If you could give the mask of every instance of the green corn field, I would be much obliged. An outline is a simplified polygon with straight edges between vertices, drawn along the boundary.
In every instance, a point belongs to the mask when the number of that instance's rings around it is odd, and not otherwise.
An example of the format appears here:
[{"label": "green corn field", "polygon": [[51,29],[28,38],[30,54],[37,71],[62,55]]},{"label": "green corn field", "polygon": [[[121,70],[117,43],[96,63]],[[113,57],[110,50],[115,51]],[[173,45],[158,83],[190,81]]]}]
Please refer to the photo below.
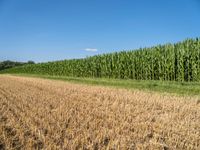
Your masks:
[{"label": "green corn field", "polygon": [[137,50],[117,52],[109,54],[98,55],[81,59],[76,59],[44,63],[23,66],[17,67],[11,69],[5,70],[1,73],[21,73],[50,75],[61,76],[84,77],[107,78],[131,79],[140,80],[157,80],[180,81],[200,81],[200,37],[195,39],[188,39],[182,42],[174,44],[170,44],[160,45],[149,48],[142,48]]}]

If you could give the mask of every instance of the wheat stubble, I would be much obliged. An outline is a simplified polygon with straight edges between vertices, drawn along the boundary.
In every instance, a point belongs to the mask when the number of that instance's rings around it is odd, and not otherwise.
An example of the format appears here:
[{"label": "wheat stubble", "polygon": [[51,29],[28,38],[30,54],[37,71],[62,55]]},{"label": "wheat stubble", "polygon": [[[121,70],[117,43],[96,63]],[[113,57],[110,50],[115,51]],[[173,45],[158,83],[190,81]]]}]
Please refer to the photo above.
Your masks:
[{"label": "wheat stubble", "polygon": [[162,94],[150,92],[144,92],[136,90],[132,91],[95,86],[81,85],[64,82],[41,79],[0,75],[0,149],[65,149],[69,150],[78,149],[150,149],[181,149],[200,149],[200,104],[197,103],[198,99],[194,98],[173,96],[168,94]]}]

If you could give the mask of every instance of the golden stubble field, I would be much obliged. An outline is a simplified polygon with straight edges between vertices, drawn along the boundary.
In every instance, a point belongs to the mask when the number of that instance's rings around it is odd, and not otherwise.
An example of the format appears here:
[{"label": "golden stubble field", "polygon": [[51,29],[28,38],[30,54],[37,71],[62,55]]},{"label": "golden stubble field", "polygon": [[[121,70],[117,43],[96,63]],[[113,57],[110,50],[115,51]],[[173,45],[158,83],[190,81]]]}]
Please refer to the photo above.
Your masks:
[{"label": "golden stubble field", "polygon": [[188,149],[195,150],[200,150],[200,105],[197,98],[181,97],[150,92],[144,92],[136,90],[132,91],[102,87],[82,85],[75,84],[59,81],[54,81],[42,79],[19,77],[4,75],[0,75],[0,149],[60,149],[72,150],[77,149],[92,149],[96,150],[101,149],[117,149],[121,150],[126,149],[138,150],[143,149],[147,150],[150,149],[171,150],[177,149],[181,150]]}]

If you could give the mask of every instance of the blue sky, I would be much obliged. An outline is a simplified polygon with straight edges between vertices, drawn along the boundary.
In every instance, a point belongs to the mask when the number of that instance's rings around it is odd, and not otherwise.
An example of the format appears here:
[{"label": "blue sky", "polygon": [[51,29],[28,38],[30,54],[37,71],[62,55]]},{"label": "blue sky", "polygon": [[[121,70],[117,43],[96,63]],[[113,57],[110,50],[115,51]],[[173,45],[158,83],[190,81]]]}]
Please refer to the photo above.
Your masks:
[{"label": "blue sky", "polygon": [[172,42],[182,41],[186,38],[191,38],[200,37],[200,0],[0,0],[0,61],[8,59],[18,61],[23,61],[32,60],[37,62],[41,62],[84,57],[103,53],[107,53],[115,51],[136,49],[141,47],[145,47]]}]

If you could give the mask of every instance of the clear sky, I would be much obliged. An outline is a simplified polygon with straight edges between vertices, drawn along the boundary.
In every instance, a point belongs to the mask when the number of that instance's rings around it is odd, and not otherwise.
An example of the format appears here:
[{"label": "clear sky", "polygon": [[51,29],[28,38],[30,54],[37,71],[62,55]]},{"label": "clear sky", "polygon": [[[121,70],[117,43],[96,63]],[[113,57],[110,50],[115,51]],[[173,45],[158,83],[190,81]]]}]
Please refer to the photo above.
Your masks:
[{"label": "clear sky", "polygon": [[200,37],[200,0],[0,0],[0,61],[5,60],[23,61],[32,60],[37,62],[41,62],[66,59],[75,58],[80,58],[97,54],[106,53],[115,51],[136,49],[141,47],[145,47],[172,42],[182,41],[186,38],[191,38]]}]

